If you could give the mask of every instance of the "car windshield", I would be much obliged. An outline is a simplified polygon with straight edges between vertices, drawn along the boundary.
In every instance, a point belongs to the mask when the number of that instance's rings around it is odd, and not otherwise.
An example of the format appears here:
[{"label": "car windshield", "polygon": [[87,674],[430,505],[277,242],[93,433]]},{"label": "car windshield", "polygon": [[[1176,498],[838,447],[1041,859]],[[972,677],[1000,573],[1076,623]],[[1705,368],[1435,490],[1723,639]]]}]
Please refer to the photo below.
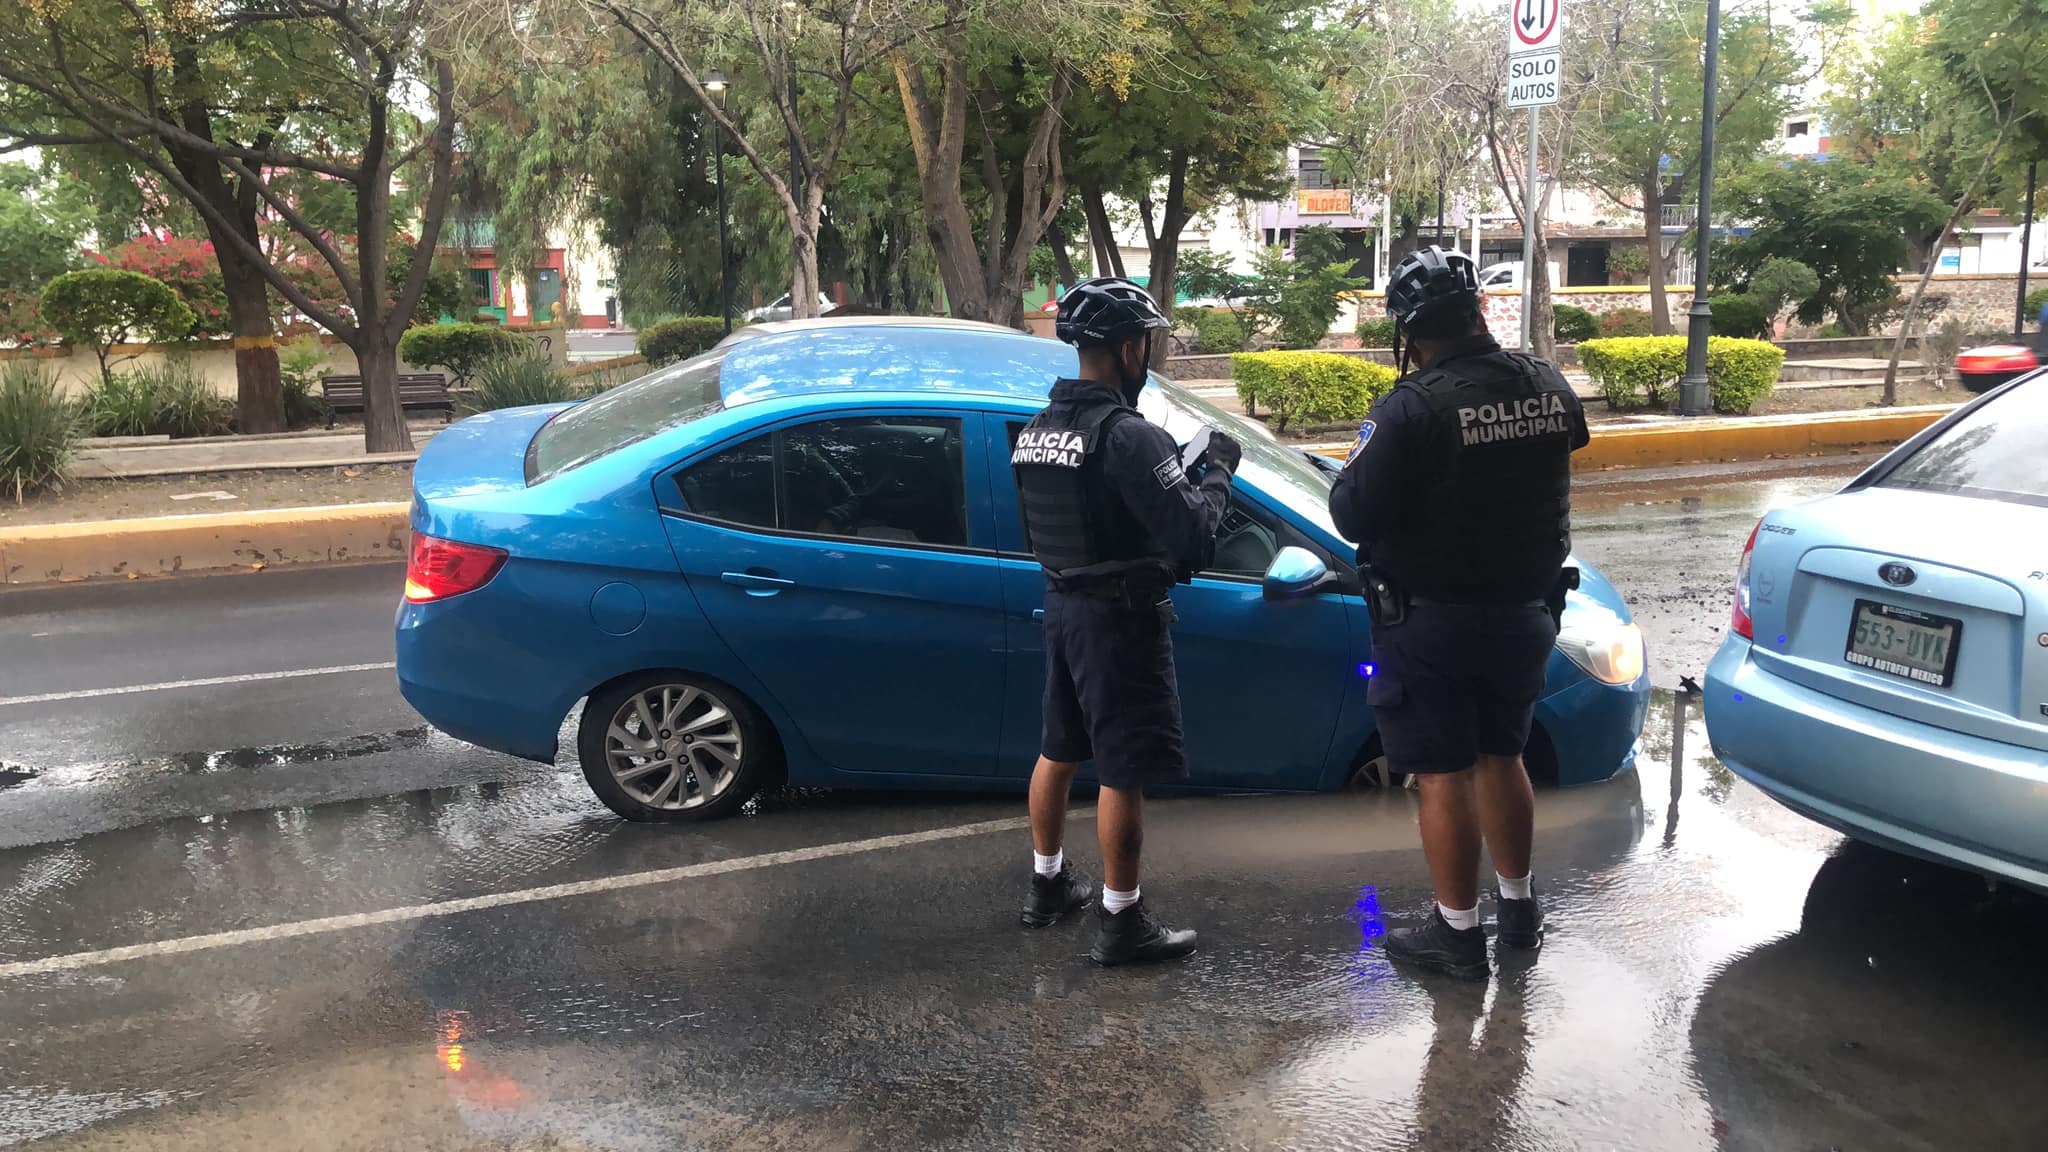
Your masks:
[{"label": "car windshield", "polygon": [[1155,376],[1153,383],[1141,396],[1138,407],[1147,419],[1164,427],[1178,443],[1185,444],[1203,425],[1215,426],[1241,442],[1244,458],[1240,472],[1265,495],[1340,541],[1344,539],[1329,518],[1328,500],[1336,472],[1318,465],[1304,451],[1278,443],[1263,426],[1214,406],[1183,387]]},{"label": "car windshield", "polygon": [[2042,445],[2048,442],[2048,376],[2039,376],[1979,406],[1879,479],[1879,486],[1922,490],[2036,505],[2048,506],[2048,469],[2040,464]]},{"label": "car windshield", "polygon": [[527,483],[535,484],[675,427],[717,411],[721,408],[720,367],[727,351],[721,347],[606,391],[559,413],[538,431],[528,452]]}]

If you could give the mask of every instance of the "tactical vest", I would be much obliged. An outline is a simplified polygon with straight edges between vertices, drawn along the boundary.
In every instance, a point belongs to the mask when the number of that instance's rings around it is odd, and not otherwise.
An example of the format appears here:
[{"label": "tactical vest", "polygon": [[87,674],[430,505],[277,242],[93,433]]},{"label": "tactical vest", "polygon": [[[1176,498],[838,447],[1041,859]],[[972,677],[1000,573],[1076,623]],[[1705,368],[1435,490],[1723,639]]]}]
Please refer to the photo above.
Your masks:
[{"label": "tactical vest", "polygon": [[1432,412],[1439,436],[1437,479],[1416,493],[1419,530],[1400,542],[1397,565],[1412,595],[1468,599],[1514,601],[1542,598],[1569,549],[1569,459],[1576,427],[1576,399],[1562,376],[1543,362],[1517,352],[1458,357],[1405,379],[1397,385],[1416,392]]},{"label": "tactical vest", "polygon": [[1104,475],[1104,451],[1110,429],[1125,418],[1140,418],[1135,411],[1107,398],[1083,403],[1054,401],[1018,433],[1011,460],[1021,502],[1028,544],[1041,566],[1055,581],[1085,584],[1135,572],[1168,573],[1165,558],[1147,531],[1113,491]]}]

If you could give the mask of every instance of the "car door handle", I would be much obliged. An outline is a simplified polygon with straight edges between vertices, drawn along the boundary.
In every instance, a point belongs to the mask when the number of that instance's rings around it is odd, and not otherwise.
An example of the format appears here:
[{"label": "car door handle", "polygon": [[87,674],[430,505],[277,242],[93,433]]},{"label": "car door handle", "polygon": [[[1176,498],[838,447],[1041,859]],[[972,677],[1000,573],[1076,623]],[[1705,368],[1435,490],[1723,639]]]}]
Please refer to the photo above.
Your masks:
[{"label": "car door handle", "polygon": [[746,590],[749,596],[772,596],[785,589],[796,587],[796,582],[792,580],[746,572],[728,572],[721,573],[721,580],[726,583]]},{"label": "car door handle", "polygon": [[1046,614],[1043,608],[1032,610],[1030,615],[1033,622],[1038,623],[1042,623]]}]

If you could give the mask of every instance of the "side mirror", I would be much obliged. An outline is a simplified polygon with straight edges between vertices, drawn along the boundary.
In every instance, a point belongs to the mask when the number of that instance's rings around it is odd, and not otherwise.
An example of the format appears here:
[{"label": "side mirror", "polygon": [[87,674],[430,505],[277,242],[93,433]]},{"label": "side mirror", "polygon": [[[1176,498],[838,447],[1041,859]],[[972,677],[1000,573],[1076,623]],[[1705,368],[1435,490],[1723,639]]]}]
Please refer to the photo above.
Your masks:
[{"label": "side mirror", "polygon": [[1338,583],[1340,578],[1330,571],[1322,559],[1307,549],[1295,545],[1281,548],[1263,577],[1262,588],[1266,600],[1290,600],[1312,596]]}]

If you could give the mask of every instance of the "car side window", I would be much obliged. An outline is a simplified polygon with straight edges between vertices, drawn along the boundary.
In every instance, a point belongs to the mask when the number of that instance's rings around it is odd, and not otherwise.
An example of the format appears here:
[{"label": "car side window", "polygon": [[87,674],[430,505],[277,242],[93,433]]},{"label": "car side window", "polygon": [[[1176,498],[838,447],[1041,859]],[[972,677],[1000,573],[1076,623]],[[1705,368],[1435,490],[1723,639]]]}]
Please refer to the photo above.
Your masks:
[{"label": "car side window", "polygon": [[1214,558],[1206,573],[1213,575],[1259,577],[1264,575],[1282,546],[1299,542],[1289,536],[1286,526],[1262,508],[1241,499],[1234,499],[1218,526]]},{"label": "car side window", "polygon": [[729,447],[679,473],[678,482],[686,507],[694,514],[713,520],[765,528],[776,528],[774,438],[772,433]]},{"label": "car side window", "polygon": [[959,419],[915,416],[890,416],[824,420],[784,430],[780,437],[781,526],[785,531],[879,541],[962,547],[967,543],[963,432]]}]

